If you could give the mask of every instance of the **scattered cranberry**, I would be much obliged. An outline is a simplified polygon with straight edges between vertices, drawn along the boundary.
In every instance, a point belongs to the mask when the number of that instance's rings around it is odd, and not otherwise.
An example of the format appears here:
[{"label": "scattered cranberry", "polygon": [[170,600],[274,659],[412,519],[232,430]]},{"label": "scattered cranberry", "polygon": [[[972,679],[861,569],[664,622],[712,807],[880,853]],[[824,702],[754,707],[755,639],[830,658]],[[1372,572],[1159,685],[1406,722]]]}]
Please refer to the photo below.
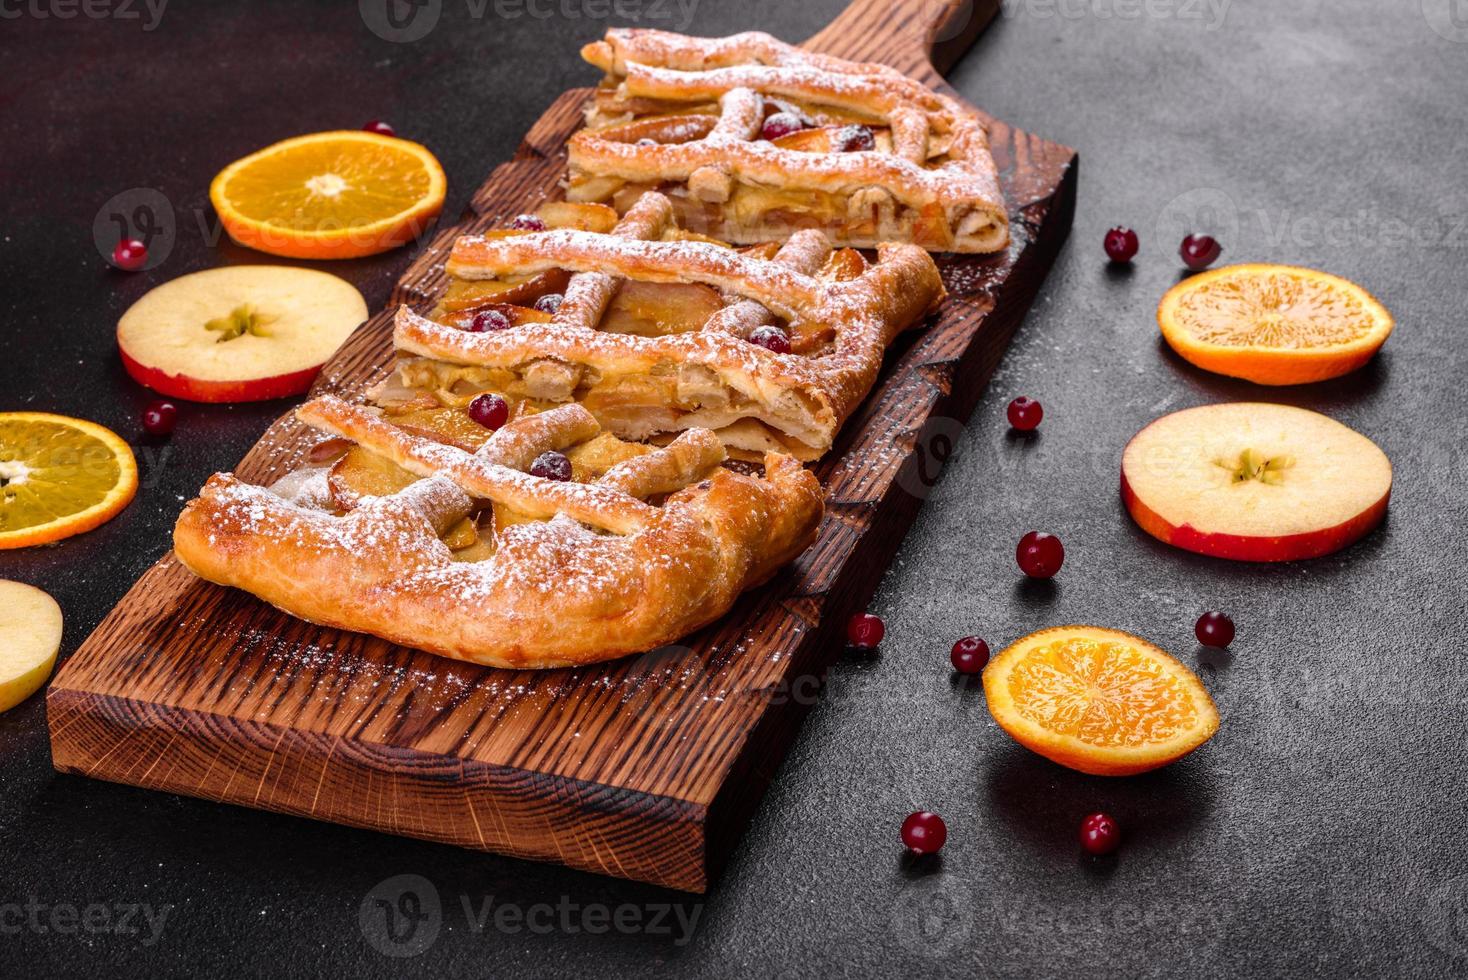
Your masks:
[{"label": "scattered cranberry", "polygon": [[901,837],[905,846],[918,855],[934,854],[944,846],[947,837],[946,825],[940,816],[930,811],[919,811],[911,814],[904,821],[901,828]]},{"label": "scattered cranberry", "polygon": [[1120,843],[1120,830],[1113,818],[1105,813],[1093,813],[1085,818],[1081,824],[1079,838],[1084,849],[1094,855],[1104,855],[1113,852]]},{"label": "scattered cranberry", "polygon": [[544,221],[537,216],[532,214],[520,214],[511,223],[512,229],[536,232],[545,231],[547,227]]},{"label": "scattered cranberry", "polygon": [[1104,240],[1104,249],[1109,259],[1114,262],[1121,263],[1126,263],[1131,261],[1138,251],[1139,245],[1138,235],[1131,229],[1118,226],[1107,231]]},{"label": "scattered cranberry", "polygon": [[1045,579],[1053,577],[1061,568],[1064,558],[1064,550],[1059,538],[1044,532],[1030,531],[1020,539],[1016,553],[1017,562],[1024,574],[1032,578]]},{"label": "scattered cranberry", "polygon": [[509,406],[503,397],[493,393],[486,393],[478,396],[469,403],[467,411],[471,419],[479,425],[491,430],[499,430],[509,419]]},{"label": "scattered cranberry", "polygon": [[135,239],[123,239],[116,245],[112,254],[112,264],[119,269],[130,272],[136,272],[144,266],[148,257],[147,249],[144,243]]},{"label": "scattered cranberry", "polygon": [[856,613],[847,622],[847,635],[850,645],[859,649],[870,650],[879,646],[885,634],[885,627],[881,617],[868,613]]},{"label": "scattered cranberry", "polygon": [[1213,237],[1206,235],[1189,235],[1182,240],[1179,252],[1183,262],[1190,270],[1199,271],[1205,269],[1219,258],[1222,248]]},{"label": "scattered cranberry", "polygon": [[534,308],[542,312],[554,315],[559,310],[564,298],[562,294],[551,293],[542,296],[537,299],[534,304]]},{"label": "scattered cranberry", "polygon": [[175,427],[177,418],[177,408],[173,403],[161,400],[153,402],[145,408],[141,418],[142,427],[147,434],[155,436],[166,436],[172,433]]},{"label": "scattered cranberry", "polygon": [[764,121],[761,133],[761,139],[772,141],[807,128],[805,122],[795,112],[781,111],[771,115]]},{"label": "scattered cranberry", "polygon": [[857,124],[843,127],[835,132],[832,136],[832,149],[837,152],[869,151],[875,149],[875,138],[871,129],[866,126]]},{"label": "scattered cranberry", "polygon": [[548,451],[536,458],[532,464],[529,471],[531,475],[545,479],[561,482],[569,481],[572,477],[573,469],[570,460],[560,452]]},{"label": "scattered cranberry", "polygon": [[390,137],[394,137],[396,134],[394,128],[387,123],[381,120],[371,120],[362,127],[364,131]]},{"label": "scattered cranberry", "polygon": [[1021,395],[1010,402],[1007,408],[1007,417],[1011,426],[1017,430],[1027,432],[1036,429],[1041,423],[1043,416],[1043,407],[1038,401]]},{"label": "scattered cranberry", "polygon": [[953,646],[951,652],[951,661],[954,669],[963,674],[979,674],[989,661],[990,650],[988,644],[981,638],[974,636],[968,636],[957,641]]},{"label": "scattered cranberry", "polygon": [[502,311],[495,309],[487,309],[474,314],[466,328],[471,332],[481,332],[498,331],[508,329],[513,325],[509,317]]},{"label": "scattered cranberry", "polygon": [[1201,615],[1195,624],[1195,634],[1201,644],[1213,647],[1227,647],[1235,637],[1235,627],[1231,618],[1222,612],[1208,611]]},{"label": "scattered cranberry", "polygon": [[791,350],[789,338],[785,331],[776,326],[763,326],[755,329],[748,335],[748,342],[778,354],[788,354]]}]

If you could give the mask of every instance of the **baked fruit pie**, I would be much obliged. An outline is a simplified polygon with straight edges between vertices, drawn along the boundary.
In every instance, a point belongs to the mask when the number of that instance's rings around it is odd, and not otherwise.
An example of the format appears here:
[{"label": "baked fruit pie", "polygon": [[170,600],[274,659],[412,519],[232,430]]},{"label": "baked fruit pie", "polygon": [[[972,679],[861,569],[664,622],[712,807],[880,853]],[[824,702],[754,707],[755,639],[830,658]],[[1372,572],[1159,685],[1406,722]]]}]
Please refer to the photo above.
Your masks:
[{"label": "baked fruit pie", "polygon": [[710,431],[692,428],[663,448],[626,443],[604,432],[587,410],[573,403],[542,412],[526,411],[493,432],[458,408],[387,413],[328,396],[311,401],[296,411],[299,419],[331,436],[310,452],[307,465],[265,488],[217,473],[181,514],[174,532],[175,553],[184,565],[206,580],[244,589],[304,620],[368,633],[445,656],[508,668],[549,668],[601,661],[667,644],[724,614],[742,591],[765,580],[812,541],[824,507],[817,480],[792,458],[771,454],[758,475],[726,468],[724,447]]},{"label": "baked fruit pie", "polygon": [[985,126],[972,111],[887,66],[852,62],[804,51],[757,31],[711,40],[651,30],[615,29],[582,50],[583,57],[606,73],[587,115],[587,127],[569,140],[569,201],[612,203],[623,212],[647,189],[667,193],[683,227],[738,244],[783,239],[796,229],[819,229],[837,244],[864,247],[900,240],[932,250],[984,254],[1008,245],[1008,221]]},{"label": "baked fruit pie", "polygon": [[462,407],[485,391],[540,407],[571,402],[582,404],[607,429],[622,439],[662,442],[691,429],[712,429],[736,458],[757,460],[770,450],[813,461],[828,451],[838,430],[876,381],[885,349],[900,332],[924,319],[945,294],[932,256],[913,244],[881,244],[872,263],[854,249],[835,250],[821,230],[797,230],[783,241],[738,249],[679,228],[670,196],[648,191],[620,217],[605,205],[559,202],[516,220],[523,227],[458,239],[447,265],[450,285],[430,317],[400,308],[393,337],[400,357],[395,375],[374,394],[382,406]]}]

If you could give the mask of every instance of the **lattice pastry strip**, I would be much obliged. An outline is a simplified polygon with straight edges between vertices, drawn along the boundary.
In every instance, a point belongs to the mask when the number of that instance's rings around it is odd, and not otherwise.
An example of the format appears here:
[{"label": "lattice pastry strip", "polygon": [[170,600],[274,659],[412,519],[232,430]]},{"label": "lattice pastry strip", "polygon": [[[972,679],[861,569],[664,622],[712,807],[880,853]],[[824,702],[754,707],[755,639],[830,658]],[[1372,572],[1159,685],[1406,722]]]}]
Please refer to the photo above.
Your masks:
[{"label": "lattice pastry strip", "polygon": [[[884,351],[898,333],[920,321],[944,296],[939,272],[927,252],[913,245],[883,244],[873,265],[852,250],[835,253],[823,232],[798,230],[782,245],[739,250],[706,240],[691,240],[675,222],[668,197],[648,192],[609,233],[564,229],[518,235],[496,234],[460,238],[446,267],[456,287],[492,286],[521,290],[507,282],[546,281],[570,273],[558,310],[547,315],[500,303],[498,309],[519,310],[512,328],[481,333],[463,328],[476,314],[471,306],[430,320],[403,307],[395,320],[395,344],[404,356],[397,371],[402,390],[431,392],[440,404],[462,404],[484,390],[551,404],[575,400],[585,405],[603,425],[625,439],[659,439],[689,428],[713,428],[731,449],[746,459],[774,449],[807,460],[819,458],[876,379]],[[630,288],[703,290],[714,304],[673,332],[642,334],[611,329],[610,303]],[[750,342],[762,327],[787,338],[788,352]]]},{"label": "lattice pastry strip", "polygon": [[[510,422],[472,452],[416,434],[371,410],[325,396],[298,409],[300,420],[384,457],[420,478],[385,496],[363,496],[342,514],[322,490],[324,469],[289,475],[269,489],[217,473],[185,509],[174,530],[175,551],[182,564],[209,581],[245,589],[302,619],[364,632],[450,657],[503,667],[552,667],[594,662],[663,645],[722,615],[742,591],[764,580],[811,543],[823,509],[818,484],[794,459],[770,455],[760,478],[724,469],[722,443],[707,430],[686,431],[666,448],[645,450],[615,464],[589,484],[559,482],[521,472],[538,455],[601,437],[600,427],[584,408],[571,404]],[[495,533],[496,550],[481,561],[458,561],[443,537],[473,513],[513,509],[518,520]]]},{"label": "lattice pastry strip", "polygon": [[931,250],[979,253],[1001,250],[1008,244],[1008,218],[983,122],[962,104],[886,67],[808,53],[758,32],[711,40],[647,30],[615,29],[583,50],[583,57],[607,74],[588,113],[588,126],[569,142],[568,200],[630,204],[642,190],[659,189],[670,195],[683,227],[741,244],[781,237],[798,227],[818,227],[839,244],[869,247],[883,241],[907,241]]}]

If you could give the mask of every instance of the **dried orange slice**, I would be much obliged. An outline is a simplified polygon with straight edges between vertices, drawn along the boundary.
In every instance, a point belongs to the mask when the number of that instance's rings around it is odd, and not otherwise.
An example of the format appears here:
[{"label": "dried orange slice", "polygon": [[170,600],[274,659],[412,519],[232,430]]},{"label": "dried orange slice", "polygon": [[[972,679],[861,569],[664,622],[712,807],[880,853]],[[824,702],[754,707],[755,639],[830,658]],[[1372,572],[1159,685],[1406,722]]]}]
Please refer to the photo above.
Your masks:
[{"label": "dried orange slice", "polygon": [[209,195],[226,231],[237,243],[275,255],[313,259],[350,258],[376,254],[404,244],[421,234],[442,209],[447,181],[439,162],[423,145],[366,131],[333,131],[306,135],[278,142],[229,165],[213,179]]},{"label": "dried orange slice", "polygon": [[1164,338],[1181,357],[1204,370],[1268,385],[1302,384],[1337,377],[1361,367],[1376,353],[1394,327],[1391,314],[1363,288],[1345,279],[1315,270],[1282,265],[1250,264],[1228,266],[1185,278],[1163,296],[1156,315]]},{"label": "dried orange slice", "polygon": [[84,420],[44,413],[0,413],[0,550],[51,542],[90,530],[111,518],[132,500],[137,488],[137,467],[129,446],[111,430]]},{"label": "dried orange slice", "polygon": [[1220,723],[1216,708],[1200,681],[1187,667],[1151,643],[1123,632],[1094,626],[1072,625],[1032,632],[998,654],[984,670],[983,684],[989,709],[999,725],[1019,743],[1057,763],[1082,772],[1099,775],[1129,775],[1154,769],[1186,755],[1213,735]]}]

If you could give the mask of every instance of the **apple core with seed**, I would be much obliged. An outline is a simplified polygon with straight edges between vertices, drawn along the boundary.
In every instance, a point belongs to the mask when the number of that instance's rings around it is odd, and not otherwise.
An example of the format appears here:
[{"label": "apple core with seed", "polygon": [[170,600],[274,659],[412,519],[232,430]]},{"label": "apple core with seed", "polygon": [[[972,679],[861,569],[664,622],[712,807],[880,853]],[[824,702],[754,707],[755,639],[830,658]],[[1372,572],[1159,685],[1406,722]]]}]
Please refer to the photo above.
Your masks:
[{"label": "apple core with seed", "polygon": [[1392,467],[1386,455],[1369,438],[1319,413],[1278,404],[1238,403],[1196,407],[1161,417],[1139,432],[1123,450],[1120,493],[1130,515],[1143,530],[1166,543],[1202,554],[1245,561],[1283,561],[1317,557],[1347,547],[1377,526],[1385,516],[1392,483]]}]

